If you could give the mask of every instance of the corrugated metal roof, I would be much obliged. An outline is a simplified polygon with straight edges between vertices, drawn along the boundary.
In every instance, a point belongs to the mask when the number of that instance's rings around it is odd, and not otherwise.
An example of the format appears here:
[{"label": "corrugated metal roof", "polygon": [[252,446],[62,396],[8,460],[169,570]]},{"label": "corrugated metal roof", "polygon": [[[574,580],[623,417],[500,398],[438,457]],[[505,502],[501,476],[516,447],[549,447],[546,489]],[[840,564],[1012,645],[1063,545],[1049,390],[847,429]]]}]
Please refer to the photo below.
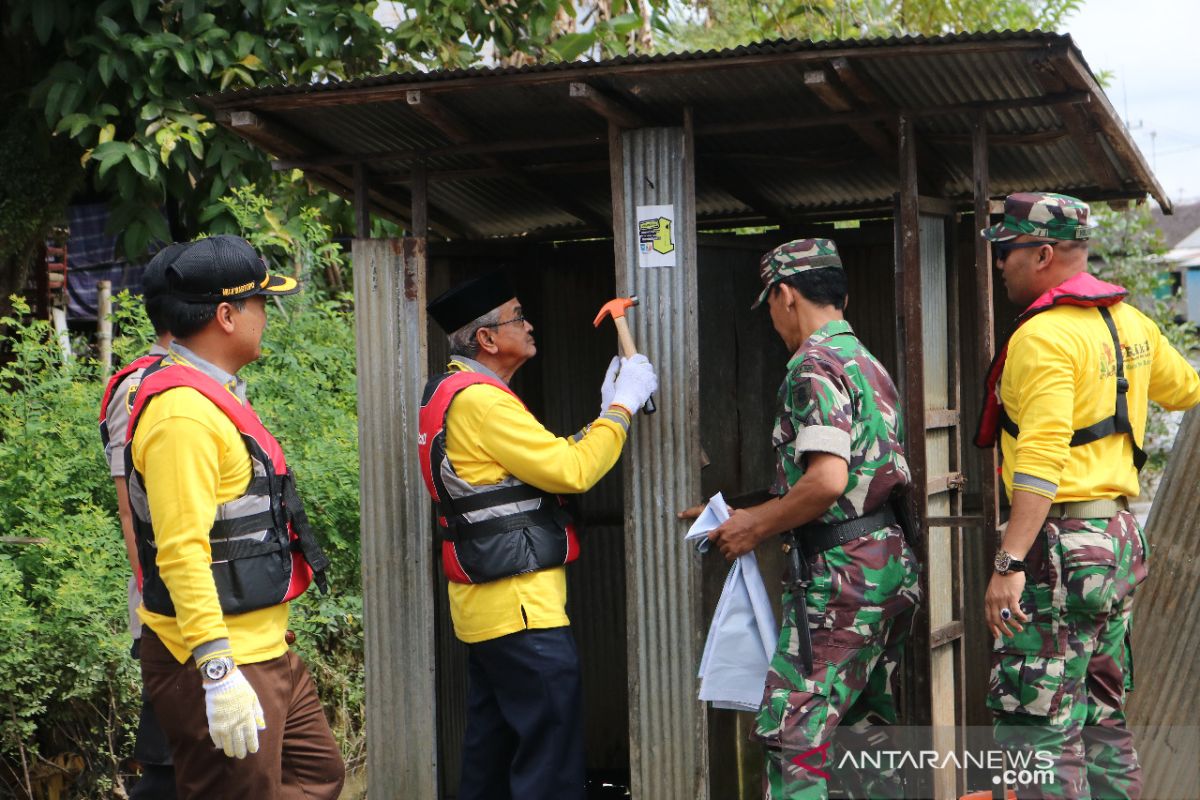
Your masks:
[{"label": "corrugated metal roof", "polygon": [[[240,90],[199,99],[225,124],[287,163],[314,170],[352,187],[353,163],[362,163],[376,197],[374,211],[395,216],[410,203],[406,174],[417,161],[428,168],[430,220],[470,238],[542,235],[608,234],[611,204],[608,162],[608,120],[570,95],[569,85],[585,83],[646,127],[680,125],[687,109],[695,122],[697,164],[697,212],[701,225],[789,222],[841,210],[847,215],[888,205],[898,188],[895,129],[900,112],[916,116],[922,194],[971,201],[970,129],[975,113],[984,113],[990,137],[990,185],[995,194],[1034,189],[1068,190],[1087,199],[1140,198],[1150,193],[1170,205],[1069,36],[1036,31],[818,42],[783,40],[719,51],[630,56],[603,61],[394,74],[343,82]],[[807,81],[819,81],[824,73],[825,92],[814,91]],[[1064,99],[1080,112],[1064,113]]]}]

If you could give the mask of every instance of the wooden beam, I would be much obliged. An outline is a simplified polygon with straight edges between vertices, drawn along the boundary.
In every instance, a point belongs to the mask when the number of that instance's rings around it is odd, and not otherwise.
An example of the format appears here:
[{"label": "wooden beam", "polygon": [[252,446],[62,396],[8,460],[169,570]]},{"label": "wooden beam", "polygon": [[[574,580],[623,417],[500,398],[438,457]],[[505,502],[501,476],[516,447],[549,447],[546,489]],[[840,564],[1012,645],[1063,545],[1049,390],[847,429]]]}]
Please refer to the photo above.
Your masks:
[{"label": "wooden beam", "polygon": [[818,117],[790,117],[782,115],[768,119],[701,124],[697,126],[697,135],[723,135],[746,132],[802,129],[840,126],[858,122],[887,121],[899,115],[914,119],[924,117],[995,112],[1040,107],[1090,103],[1091,95],[1085,92],[1065,92],[1059,94],[1013,99],[875,111],[856,111],[829,114]]},{"label": "wooden beam", "polygon": [[460,144],[423,148],[409,148],[360,154],[338,153],[322,155],[309,155],[296,158],[276,160],[272,165],[274,170],[307,169],[316,166],[343,166],[357,162],[370,163],[381,161],[403,162],[447,156],[469,156],[496,155],[505,153],[604,146],[605,137],[600,135],[586,135],[569,137]]},{"label": "wooden beam", "polygon": [[[979,375],[987,375],[995,348],[993,312],[993,277],[991,261],[990,243],[980,235],[974,235],[975,335],[976,368]],[[988,148],[989,135],[984,115],[980,113],[972,119],[972,154],[975,228],[981,229],[989,225],[991,212]],[[999,525],[999,506],[996,449],[992,448],[980,455],[981,470],[980,474],[983,524],[989,547]]]},{"label": "wooden beam", "polygon": [[[843,57],[830,60],[830,67],[840,83],[860,106],[895,110],[894,104],[887,100],[885,95],[874,87],[869,79],[862,76],[854,67],[850,59]],[[961,174],[953,160],[945,157],[933,148],[923,138],[917,142],[917,155],[919,170],[925,177],[925,183],[933,187],[936,194],[944,197],[947,187],[959,180],[957,176]],[[888,152],[894,152],[894,142],[898,137],[897,116],[883,121],[887,132],[884,136]],[[890,158],[884,163],[895,164],[894,158]]]},{"label": "wooden beam", "polygon": [[[1033,146],[1054,143],[1070,136],[1069,131],[1059,128],[1040,131],[1021,133],[989,134],[988,139],[989,145],[993,147],[1014,147]],[[969,132],[964,134],[952,133],[932,133],[924,135],[923,140],[936,144],[971,145],[973,141],[973,134]]]},{"label": "wooden beam", "polygon": [[646,121],[637,113],[624,104],[585,82],[570,82],[569,87],[569,97],[590,109],[610,123],[622,129],[647,127]]},{"label": "wooden beam", "polygon": [[[855,105],[833,81],[824,69],[807,71],[804,75],[805,86],[816,96],[825,107],[836,113],[847,113],[855,110]],[[875,121],[849,122],[848,126],[885,164],[896,165],[895,143],[885,132],[879,129]]]},{"label": "wooden beam", "polygon": [[412,225],[411,236],[425,240],[428,236],[428,185],[426,177],[426,169],[424,163],[419,163],[413,166],[412,177],[412,186],[411,191],[413,203]]},{"label": "wooden beam", "polygon": [[369,205],[368,182],[366,174],[366,168],[363,164],[359,163],[353,166],[354,196],[353,204],[356,223],[356,238],[365,240],[370,238],[371,226]]},{"label": "wooden beam", "polygon": [[[446,156],[474,156],[603,146],[606,137],[597,135],[584,135],[568,137],[456,144],[424,148],[410,148],[368,153],[341,153],[316,155],[317,147],[308,151],[311,155],[279,159],[272,163],[274,170],[307,169],[323,166],[344,166],[359,162],[369,164],[381,161],[403,162]],[[842,126],[858,122],[885,121],[897,115],[891,111],[855,111],[814,117],[792,118],[783,115],[761,120],[696,124],[696,136],[725,135],[746,132],[761,132]],[[1060,94],[1008,100],[935,106],[913,109],[900,109],[899,113],[911,118],[1009,110],[1033,107],[1069,105],[1090,102],[1091,96],[1085,92],[1066,92]]]},{"label": "wooden beam", "polygon": [[435,96],[420,90],[410,90],[405,93],[408,106],[446,135],[449,140],[457,144],[463,144],[468,143],[477,138],[473,130],[457,116],[443,105]]},{"label": "wooden beam", "polygon": [[[1093,172],[1101,188],[1108,190],[1116,190],[1122,187],[1122,181],[1111,160],[1099,141],[1100,133],[1093,127],[1090,115],[1081,106],[1064,106],[1056,110],[1071,137],[1071,141],[1083,155],[1088,166]],[[1049,92],[1059,92],[1069,88],[1065,80],[1058,74],[1056,63],[1046,59],[1037,59],[1030,63],[1038,83]]]},{"label": "wooden beam", "polygon": [[[611,224],[609,219],[597,213],[579,201],[574,194],[566,192],[541,177],[529,174],[489,153],[476,153],[477,157],[488,166],[499,170],[507,178],[545,196],[565,211],[583,222],[602,228]],[[456,146],[470,148],[486,138],[469,123],[432,96],[417,90],[409,90],[406,95],[408,105],[443,133]]]}]

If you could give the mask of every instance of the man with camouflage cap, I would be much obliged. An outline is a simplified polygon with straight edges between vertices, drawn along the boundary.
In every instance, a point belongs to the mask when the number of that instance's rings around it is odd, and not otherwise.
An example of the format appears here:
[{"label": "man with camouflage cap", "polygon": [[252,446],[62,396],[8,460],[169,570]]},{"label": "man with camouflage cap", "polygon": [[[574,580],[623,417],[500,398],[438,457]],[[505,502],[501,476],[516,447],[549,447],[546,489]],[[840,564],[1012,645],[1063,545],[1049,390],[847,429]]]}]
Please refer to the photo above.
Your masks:
[{"label": "man with camouflage cap", "polygon": [[1147,544],[1126,499],[1139,494],[1138,472],[1146,458],[1141,448],[1149,399],[1169,409],[1184,409],[1200,404],[1200,377],[1146,316],[1124,301],[1126,290],[1088,275],[1089,206],[1077,199],[1058,194],[1022,193],[1007,197],[1002,221],[980,232],[990,242],[1010,300],[1025,308],[1014,331],[990,368],[976,444],[984,448],[1000,442],[1003,481],[1012,506],[985,599],[986,620],[995,639],[988,703],[994,714],[997,740],[1015,750],[1048,752],[1055,761],[1053,784],[1016,788],[1020,797],[1136,798],[1141,794],[1141,771],[1123,713],[1126,692],[1132,688],[1130,629],[1133,591],[1147,576]]},{"label": "man with camouflage cap", "polygon": [[[771,442],[778,472],[766,502],[736,511],[709,537],[731,561],[773,536],[783,535],[791,563],[783,597],[783,622],[752,738],[766,746],[764,795],[769,798],[826,798],[829,787],[806,758],[814,748],[826,747],[835,730],[895,722],[893,680],[919,597],[918,564],[893,511],[893,498],[906,489],[910,479],[902,443],[902,419],[895,385],[882,366],[857,338],[843,315],[847,293],[846,277],[835,244],[827,239],[802,239],[783,244],[764,256],[759,267],[764,288],[754,307],[767,302],[774,328],[793,353],[779,395],[779,410]],[[901,797],[902,793],[895,774],[849,775],[843,770],[831,777],[846,781],[850,797]]]}]

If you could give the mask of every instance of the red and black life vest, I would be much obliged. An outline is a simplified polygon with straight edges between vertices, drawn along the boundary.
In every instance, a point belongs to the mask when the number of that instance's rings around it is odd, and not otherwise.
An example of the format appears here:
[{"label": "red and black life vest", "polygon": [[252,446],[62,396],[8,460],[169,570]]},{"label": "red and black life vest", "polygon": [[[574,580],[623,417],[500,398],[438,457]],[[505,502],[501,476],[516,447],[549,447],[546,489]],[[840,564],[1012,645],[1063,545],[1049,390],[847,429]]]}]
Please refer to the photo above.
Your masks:
[{"label": "red and black life vest", "polygon": [[454,396],[471,385],[488,384],[516,396],[504,382],[481,373],[464,371],[448,373],[432,378],[426,386],[419,417],[419,457],[422,474],[436,509],[440,533],[443,568],[448,580],[459,583],[481,583],[569,563],[579,557],[580,549],[576,529],[562,499],[510,476],[496,484],[476,487],[459,477],[446,454],[446,416]]},{"label": "red and black life vest", "polygon": [[285,603],[302,594],[314,579],[323,593],[328,591],[324,573],[329,564],[312,531],[281,448],[249,405],[243,404],[215,379],[196,369],[171,362],[169,358],[146,369],[136,395],[127,434],[125,453],[131,507],[143,576],[143,602],[149,611],[174,617],[175,608],[156,564],[157,545],[145,488],[145,477],[133,467],[132,443],[137,424],[148,403],[163,392],[178,387],[190,387],[201,393],[222,411],[237,428],[251,458],[252,474],[244,495],[217,506],[215,520],[210,532],[211,568],[223,614],[239,614]]},{"label": "red and black life vest", "polygon": [[99,416],[99,426],[101,439],[105,448],[109,446],[110,438],[107,422],[107,411],[114,392],[123,380],[133,373],[147,369],[160,361],[163,356],[159,354],[152,354],[139,357],[121,369],[111,377],[107,385],[101,402]]},{"label": "red and black life vest", "polygon": [[[1125,299],[1127,291],[1122,287],[1102,281],[1085,272],[1080,272],[1046,292],[1036,300],[1018,317],[1016,328],[1038,314],[1060,305],[1095,307],[1108,328],[1113,343],[1115,356],[1116,394],[1113,415],[1073,432],[1070,447],[1082,446],[1112,435],[1129,435],[1132,444],[1135,469],[1140,471],[1148,458],[1135,438],[1129,418],[1127,395],[1129,384],[1124,375],[1123,353],[1118,333],[1109,308]],[[981,448],[992,447],[998,440],[1001,429],[1016,439],[1019,432],[1018,426],[1005,411],[1000,399],[1000,384],[1011,332],[991,363],[985,383],[985,401],[974,443]]]}]

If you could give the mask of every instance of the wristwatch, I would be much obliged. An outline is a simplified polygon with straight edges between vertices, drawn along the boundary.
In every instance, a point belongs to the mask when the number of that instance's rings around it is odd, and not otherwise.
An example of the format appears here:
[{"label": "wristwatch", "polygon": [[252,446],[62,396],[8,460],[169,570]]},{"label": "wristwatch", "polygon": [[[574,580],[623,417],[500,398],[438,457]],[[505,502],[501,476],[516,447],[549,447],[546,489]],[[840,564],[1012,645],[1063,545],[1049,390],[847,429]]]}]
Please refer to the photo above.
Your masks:
[{"label": "wristwatch", "polygon": [[235,664],[232,658],[227,656],[222,656],[210,659],[202,663],[199,668],[204,680],[214,682],[222,680],[230,674],[235,668]]},{"label": "wristwatch", "polygon": [[995,556],[994,565],[994,569],[997,574],[1006,575],[1015,572],[1026,572],[1026,562],[1015,558],[1005,550],[1000,549]]}]

